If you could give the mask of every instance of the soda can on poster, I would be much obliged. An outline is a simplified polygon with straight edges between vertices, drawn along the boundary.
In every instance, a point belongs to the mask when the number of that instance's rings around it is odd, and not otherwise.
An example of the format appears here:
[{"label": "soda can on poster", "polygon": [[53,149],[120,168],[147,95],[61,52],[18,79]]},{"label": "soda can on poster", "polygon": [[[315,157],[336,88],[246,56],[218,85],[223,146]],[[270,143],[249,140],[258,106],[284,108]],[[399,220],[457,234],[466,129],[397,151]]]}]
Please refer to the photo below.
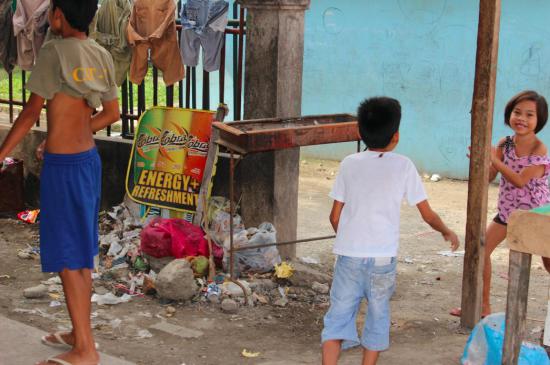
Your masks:
[{"label": "soda can on poster", "polygon": [[[160,138],[162,130],[165,110],[155,108],[146,112],[141,119],[140,122],[144,127],[142,128],[138,128],[138,134],[136,137],[135,154],[135,171],[139,171],[143,169],[151,170],[155,169],[155,163],[158,155]],[[137,172],[135,175],[139,175]]]},{"label": "soda can on poster", "polygon": [[190,125],[192,114],[183,112],[177,109],[166,109],[164,112],[164,121],[162,127],[160,138],[159,149],[155,166],[155,170],[176,173],[180,173],[183,169],[187,153],[186,145],[189,138],[189,134],[185,126]]},{"label": "soda can on poster", "polygon": [[205,161],[207,156],[211,132],[211,125],[215,114],[207,113],[193,113],[191,124],[189,131],[189,140],[187,144],[187,156],[184,167],[183,172],[184,175],[190,176],[197,181],[201,182],[203,177]]}]

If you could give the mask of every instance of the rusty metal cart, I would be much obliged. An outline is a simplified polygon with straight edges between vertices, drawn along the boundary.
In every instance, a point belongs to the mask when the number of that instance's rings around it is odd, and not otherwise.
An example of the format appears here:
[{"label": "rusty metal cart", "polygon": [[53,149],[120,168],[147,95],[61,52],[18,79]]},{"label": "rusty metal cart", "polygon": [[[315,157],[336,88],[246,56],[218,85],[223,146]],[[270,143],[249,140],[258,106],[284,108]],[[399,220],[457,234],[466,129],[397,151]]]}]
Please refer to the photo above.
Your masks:
[{"label": "rusty metal cart", "polygon": [[[235,213],[234,178],[236,164],[235,161],[240,160],[248,154],[314,145],[343,142],[357,142],[357,150],[361,149],[356,118],[349,114],[334,114],[330,115],[320,115],[295,118],[276,118],[251,120],[223,123],[214,121],[205,177],[205,181],[210,181],[212,177],[211,167],[214,164],[220,145],[227,151],[220,155],[229,158],[230,165],[229,188],[230,216],[230,279],[234,280],[234,253],[239,251],[270,246],[279,246],[334,238],[334,236],[328,236],[265,244],[234,248],[234,238],[233,217]],[[205,196],[208,184],[202,184],[206,187],[200,194]],[[201,211],[203,207],[199,207],[198,211]],[[205,200],[199,198],[199,202]]]}]

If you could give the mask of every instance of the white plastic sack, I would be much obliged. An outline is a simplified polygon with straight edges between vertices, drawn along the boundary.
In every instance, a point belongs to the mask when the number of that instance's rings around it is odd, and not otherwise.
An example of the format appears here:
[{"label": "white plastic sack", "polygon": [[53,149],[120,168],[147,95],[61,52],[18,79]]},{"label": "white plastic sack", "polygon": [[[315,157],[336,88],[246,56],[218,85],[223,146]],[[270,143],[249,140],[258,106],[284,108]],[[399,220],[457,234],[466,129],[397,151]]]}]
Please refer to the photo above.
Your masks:
[{"label": "white plastic sack", "polygon": [[[276,246],[267,246],[269,247],[264,247],[241,251],[237,252],[235,256],[238,264],[239,271],[245,271],[262,273],[272,271],[275,265],[280,263],[281,259],[278,250]],[[247,245],[252,246],[262,244],[276,243],[276,228],[270,223],[265,222],[260,225],[255,233],[248,241]]]}]

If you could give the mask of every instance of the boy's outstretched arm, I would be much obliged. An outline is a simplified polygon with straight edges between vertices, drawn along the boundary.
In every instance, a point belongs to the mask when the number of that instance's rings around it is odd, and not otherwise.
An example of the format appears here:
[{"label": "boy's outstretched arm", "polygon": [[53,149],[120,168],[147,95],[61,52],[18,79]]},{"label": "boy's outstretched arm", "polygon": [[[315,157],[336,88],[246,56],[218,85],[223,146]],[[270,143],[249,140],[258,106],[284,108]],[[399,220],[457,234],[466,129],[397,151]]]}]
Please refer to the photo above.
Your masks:
[{"label": "boy's outstretched arm", "polygon": [[335,232],[337,232],[340,217],[342,210],[344,206],[344,203],[336,200],[334,200],[333,206],[330,215],[329,219],[332,226]]},{"label": "boy's outstretched arm", "polygon": [[441,233],[446,241],[450,241],[451,245],[451,248],[454,252],[459,246],[459,240],[456,234],[446,226],[437,213],[434,212],[430,206],[427,200],[425,200],[417,204],[417,207],[424,221],[430,225],[433,229]]},{"label": "boy's outstretched arm", "polygon": [[35,123],[39,120],[41,111],[44,104],[45,99],[32,92],[22,111],[17,118],[1,146],[0,147],[0,161],[1,163],[25,136]]},{"label": "boy's outstretched arm", "polygon": [[102,101],[102,110],[96,114],[91,117],[91,127],[93,132],[99,131],[119,120],[120,118],[118,99],[114,99],[109,101]]}]

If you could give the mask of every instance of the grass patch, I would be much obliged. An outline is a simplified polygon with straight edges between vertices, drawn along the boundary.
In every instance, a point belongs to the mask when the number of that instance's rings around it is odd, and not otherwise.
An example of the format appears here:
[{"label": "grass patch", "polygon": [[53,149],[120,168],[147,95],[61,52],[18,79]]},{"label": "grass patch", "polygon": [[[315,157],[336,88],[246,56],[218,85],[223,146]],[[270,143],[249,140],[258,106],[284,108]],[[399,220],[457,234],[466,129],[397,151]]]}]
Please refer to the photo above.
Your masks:
[{"label": "grass patch", "polygon": [[[23,73],[18,67],[12,71],[13,89],[13,100],[18,101],[23,101]],[[153,83],[153,72],[150,67],[144,80],[145,88],[146,107],[153,106],[153,98],[154,94]],[[3,69],[0,72],[0,99],[9,99],[9,78],[7,73]],[[166,105],[166,86],[162,78],[162,72],[158,71],[158,105]],[[137,85],[133,85],[133,102],[134,108],[137,108],[138,100],[138,96]],[[175,83],[174,92],[174,103],[176,106],[179,95],[179,89]],[[121,88],[118,89],[119,101],[122,101]],[[30,72],[24,72],[26,81],[29,76]],[[26,99],[31,94],[26,90]]]}]

